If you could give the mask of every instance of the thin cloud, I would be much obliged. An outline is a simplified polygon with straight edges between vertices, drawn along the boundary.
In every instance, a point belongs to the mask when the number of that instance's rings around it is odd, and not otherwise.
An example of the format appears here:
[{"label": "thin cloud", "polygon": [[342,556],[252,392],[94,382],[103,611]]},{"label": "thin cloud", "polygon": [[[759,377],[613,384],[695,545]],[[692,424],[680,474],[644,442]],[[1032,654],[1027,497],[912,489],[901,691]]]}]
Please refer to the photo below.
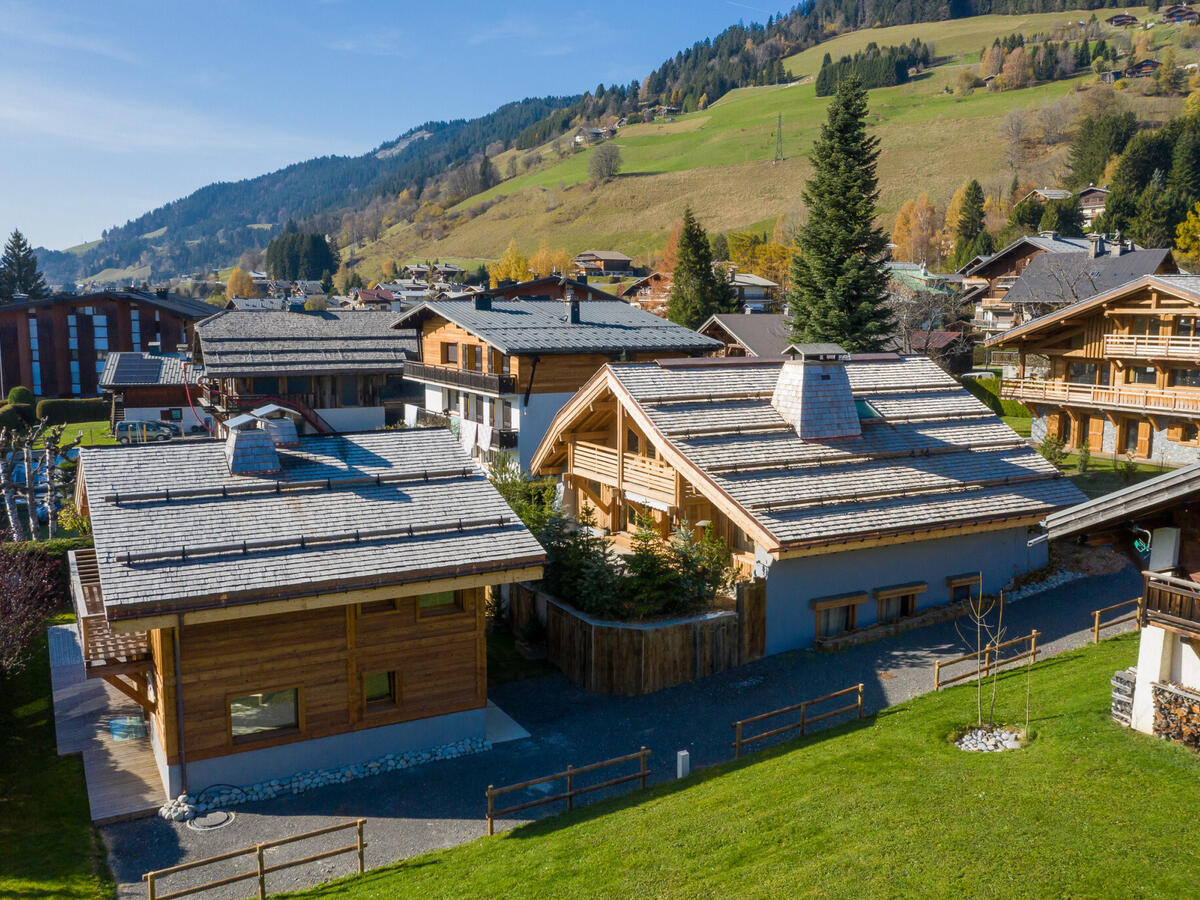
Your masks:
[{"label": "thin cloud", "polygon": [[408,56],[408,48],[405,44],[405,33],[398,29],[382,29],[360,37],[347,37],[333,40],[326,43],[327,49],[337,52],[383,56]]},{"label": "thin cloud", "polygon": [[33,8],[10,2],[0,4],[0,37],[38,46],[89,54],[128,64],[136,64],[141,61],[137,55],[103,38],[91,36],[77,26],[75,30],[56,28],[50,23],[38,20]]}]

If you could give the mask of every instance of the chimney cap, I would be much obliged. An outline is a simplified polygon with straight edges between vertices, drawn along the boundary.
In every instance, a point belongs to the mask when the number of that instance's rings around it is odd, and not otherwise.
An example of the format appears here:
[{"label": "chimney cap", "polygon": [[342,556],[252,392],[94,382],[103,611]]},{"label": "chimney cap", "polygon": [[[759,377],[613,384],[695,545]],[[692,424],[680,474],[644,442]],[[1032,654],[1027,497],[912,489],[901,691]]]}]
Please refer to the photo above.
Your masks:
[{"label": "chimney cap", "polygon": [[785,355],[789,356],[798,361],[847,361],[850,355],[846,350],[836,343],[791,343],[784,351]]}]

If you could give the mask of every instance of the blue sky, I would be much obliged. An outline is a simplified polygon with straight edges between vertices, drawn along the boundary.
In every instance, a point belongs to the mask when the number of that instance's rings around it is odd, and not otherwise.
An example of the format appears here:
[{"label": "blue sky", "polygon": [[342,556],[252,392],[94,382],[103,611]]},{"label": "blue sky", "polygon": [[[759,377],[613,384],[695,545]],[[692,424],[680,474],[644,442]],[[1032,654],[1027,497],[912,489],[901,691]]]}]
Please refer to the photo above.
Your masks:
[{"label": "blue sky", "polygon": [[478,116],[510,100],[533,95],[568,94],[643,77],[667,56],[740,20],[766,21],[766,4],[703,0],[682,3],[610,2],[373,2],[369,0],[211,0],[184,3],[174,0],[0,0],[0,233],[19,226],[33,244],[59,249],[97,237],[102,230],[215,181],[250,177],[317,154],[360,154],[426,120]]}]

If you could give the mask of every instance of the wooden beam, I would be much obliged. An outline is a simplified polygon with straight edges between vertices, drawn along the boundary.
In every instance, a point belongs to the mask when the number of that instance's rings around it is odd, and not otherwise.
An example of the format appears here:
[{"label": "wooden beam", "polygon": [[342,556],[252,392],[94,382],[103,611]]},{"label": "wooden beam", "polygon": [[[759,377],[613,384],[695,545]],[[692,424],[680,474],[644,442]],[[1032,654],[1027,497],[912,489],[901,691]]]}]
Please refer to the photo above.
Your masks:
[{"label": "wooden beam", "polygon": [[103,679],[123,694],[136,702],[145,710],[148,715],[153,715],[155,711],[154,703],[149,698],[145,686],[144,677],[141,681],[142,688],[140,693],[137,686],[126,681],[120,675],[103,675]]},{"label": "wooden beam", "polygon": [[814,556],[873,547],[901,544],[961,535],[986,532],[1039,524],[1045,515],[1039,514],[1005,520],[911,531],[900,534],[885,535],[856,540],[852,535],[843,540],[818,546],[783,549],[772,552],[771,556],[776,559],[787,559]]}]

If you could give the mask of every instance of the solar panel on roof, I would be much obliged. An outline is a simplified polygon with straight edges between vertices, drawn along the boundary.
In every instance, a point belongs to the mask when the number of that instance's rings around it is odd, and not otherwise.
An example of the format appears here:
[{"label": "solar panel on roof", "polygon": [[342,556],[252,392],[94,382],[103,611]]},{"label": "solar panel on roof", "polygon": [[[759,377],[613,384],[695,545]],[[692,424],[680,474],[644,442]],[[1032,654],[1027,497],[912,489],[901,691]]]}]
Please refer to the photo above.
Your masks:
[{"label": "solar panel on roof", "polygon": [[153,357],[147,357],[140,354],[121,354],[117,362],[115,377],[117,383],[153,383],[158,382],[162,366],[162,359]]}]

